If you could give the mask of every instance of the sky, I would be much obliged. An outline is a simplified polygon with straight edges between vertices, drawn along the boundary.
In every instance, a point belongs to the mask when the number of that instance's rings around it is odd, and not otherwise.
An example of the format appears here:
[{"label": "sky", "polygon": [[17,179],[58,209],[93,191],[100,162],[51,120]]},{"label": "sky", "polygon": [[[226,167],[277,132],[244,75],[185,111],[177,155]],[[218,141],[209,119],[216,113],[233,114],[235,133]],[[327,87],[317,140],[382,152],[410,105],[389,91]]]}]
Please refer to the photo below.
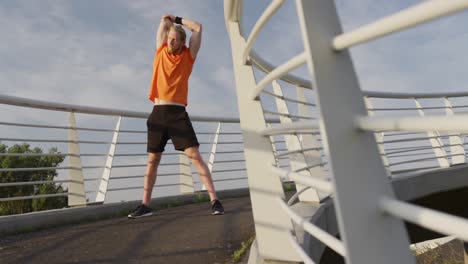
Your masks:
[{"label": "sky", "polygon": [[[189,111],[195,115],[215,115],[238,116],[230,44],[223,19],[223,1],[213,0],[172,1],[142,0],[133,1],[115,0],[97,0],[66,1],[48,0],[39,1],[27,0],[12,1],[0,0],[0,32],[2,39],[0,46],[0,94],[65,103],[142,111],[150,111],[151,103],[147,98],[151,74],[151,67],[155,46],[155,35],[161,16],[166,13],[194,19],[203,24],[203,42],[190,80]],[[460,13],[452,17],[446,18],[351,49],[362,89],[382,91],[462,91],[466,89],[468,75],[464,74],[468,61],[464,51],[468,41],[468,32],[462,27],[468,23],[468,13]],[[296,16],[295,1],[286,1],[284,7],[265,28],[254,48],[270,62],[280,64],[303,50]],[[353,1],[337,0],[336,4],[344,30],[347,31],[420,2],[418,1],[377,1],[363,0]],[[244,4],[244,31],[248,32],[269,2],[261,0]]]},{"label": "sky", "polygon": [[[189,83],[188,112],[192,115],[238,117],[237,103],[230,43],[224,22],[223,1],[217,0],[131,0],[15,0],[0,0],[0,94],[61,103],[135,111],[150,112],[153,106],[147,97],[152,71],[152,64],[155,48],[155,35],[162,16],[167,13],[196,20],[204,26],[202,44]],[[468,91],[467,56],[468,38],[468,12],[460,12],[450,17],[444,18],[355,47],[350,50],[362,90],[372,91],[417,92]],[[304,51],[294,1],[288,0],[281,9],[265,27],[254,46],[255,50],[269,62],[278,65]],[[346,32],[421,2],[413,0],[335,0],[342,27]],[[26,120],[30,122],[66,125],[67,116],[57,113],[50,113],[0,106],[0,121],[15,121]],[[249,33],[255,22],[270,2],[265,0],[244,1],[243,27],[245,34]],[[115,127],[115,120],[90,119],[91,123],[85,126]],[[294,72],[305,79],[310,79],[305,65]],[[15,127],[8,127],[8,133],[20,136],[23,132]],[[256,71],[257,78],[261,78],[263,74]],[[0,128],[1,134],[6,135],[4,128]],[[79,117],[85,120],[89,117]]]}]

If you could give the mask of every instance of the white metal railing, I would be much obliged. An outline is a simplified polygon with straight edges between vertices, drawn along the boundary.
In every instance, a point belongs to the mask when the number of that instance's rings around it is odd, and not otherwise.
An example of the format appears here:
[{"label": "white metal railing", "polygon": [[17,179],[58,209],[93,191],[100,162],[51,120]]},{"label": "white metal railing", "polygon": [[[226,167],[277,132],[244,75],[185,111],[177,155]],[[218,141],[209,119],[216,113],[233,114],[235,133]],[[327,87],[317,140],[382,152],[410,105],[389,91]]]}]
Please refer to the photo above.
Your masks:
[{"label": "white metal railing", "polygon": [[[141,149],[145,149],[146,129],[125,129],[120,125],[123,118],[129,120],[133,118],[137,120],[146,119],[148,114],[143,112],[137,112],[53,103],[10,96],[0,95],[0,104],[6,105],[63,112],[74,118],[68,126],[48,125],[33,123],[8,122],[0,119],[0,128],[4,131],[0,137],[0,142],[5,144],[26,142],[42,147],[58,146],[60,152],[52,154],[46,153],[0,153],[0,157],[36,157],[61,156],[68,159],[75,158],[75,162],[66,160],[58,167],[10,168],[0,168],[0,173],[12,172],[13,176],[20,172],[48,171],[59,171],[59,176],[55,180],[0,182],[0,188],[18,186],[48,184],[64,184],[69,190],[65,193],[30,195],[19,197],[0,197],[0,202],[51,197],[68,196],[70,206],[109,201],[109,195],[115,197],[110,201],[133,200],[141,199],[139,193],[142,189],[144,167],[147,154]],[[192,121],[206,131],[197,133],[201,145],[200,149],[203,156],[208,156],[209,168],[213,175],[217,188],[227,189],[244,187],[246,182],[241,135],[238,129],[238,118],[226,118],[191,116]],[[203,185],[192,177],[198,173],[191,171],[189,160],[181,153],[171,152],[170,143],[158,170],[158,183],[155,188],[171,187],[176,189],[169,191],[161,188],[155,193],[160,196],[203,190]],[[75,124],[74,116],[81,113],[97,117],[108,116],[113,119],[118,117],[115,129],[79,126]],[[49,133],[60,131],[73,131],[77,134],[67,139],[50,138]],[[100,165],[82,160],[90,158],[106,158]],[[100,140],[97,133],[111,135],[111,139]],[[91,133],[91,139],[85,139],[83,135],[78,136],[78,132]],[[87,154],[79,150],[88,146],[89,150]],[[26,136],[7,136],[9,130],[11,135],[26,134]],[[210,128],[210,124],[217,124],[217,129]],[[107,152],[102,152],[102,147],[109,147]],[[62,144],[74,144],[67,147]],[[283,143],[278,141],[278,148]],[[72,196],[80,199],[71,200]],[[130,151],[130,147],[138,149]],[[226,127],[222,130],[221,123]],[[122,159],[130,160],[123,163]],[[98,175],[100,169],[103,175]],[[78,185],[73,189],[72,184]],[[273,118],[270,122],[277,122]]]},{"label": "white metal railing", "polygon": [[[246,40],[242,27],[243,0],[225,0],[225,22],[231,41],[241,124],[245,141],[246,163],[254,214],[258,252],[263,259],[314,262],[305,252],[293,234],[289,219],[343,256],[348,263],[415,263],[409,251],[409,242],[402,220],[409,221],[429,229],[468,240],[468,221],[463,219],[396,200],[387,177],[398,174],[446,167],[467,162],[464,139],[467,128],[468,116],[458,111],[468,107],[468,101],[460,105],[453,104],[451,98],[468,98],[468,93],[405,93],[361,91],[347,48],[468,8],[468,0],[451,1],[437,0],[427,1],[347,33],[341,33],[341,28],[333,1],[297,0],[296,4],[305,51],[279,67],[272,65],[256,53],[253,46],[265,25],[285,1],[272,1],[255,24]],[[289,205],[302,194],[314,190],[333,194],[342,242],[295,214]],[[287,205],[283,200],[284,195],[275,182],[286,177],[303,186]],[[317,103],[310,102],[298,92],[297,99],[290,93],[283,95],[276,80],[297,86],[299,91],[312,89]],[[290,74],[292,70],[307,62],[312,82]],[[281,135],[285,137],[287,149],[283,151],[268,147],[268,140]],[[313,114],[290,114],[286,102],[297,104],[302,111],[308,107],[313,107]],[[271,96],[277,101],[278,111],[265,110],[261,96]],[[274,162],[287,157],[291,161],[291,170],[283,170]],[[263,118],[269,115],[279,116],[282,124],[271,126]],[[253,67],[267,74],[258,83],[253,74]],[[401,100],[412,101],[415,107],[404,107],[395,102]],[[441,99],[424,107],[421,102],[427,99]],[[453,223],[453,227],[441,228],[436,223]],[[298,161],[304,169],[320,168],[314,171],[297,170]],[[269,211],[254,210],[268,205]],[[266,90],[271,82],[275,92]],[[437,116],[430,111],[445,110]],[[307,135],[309,146],[304,144]]]}]

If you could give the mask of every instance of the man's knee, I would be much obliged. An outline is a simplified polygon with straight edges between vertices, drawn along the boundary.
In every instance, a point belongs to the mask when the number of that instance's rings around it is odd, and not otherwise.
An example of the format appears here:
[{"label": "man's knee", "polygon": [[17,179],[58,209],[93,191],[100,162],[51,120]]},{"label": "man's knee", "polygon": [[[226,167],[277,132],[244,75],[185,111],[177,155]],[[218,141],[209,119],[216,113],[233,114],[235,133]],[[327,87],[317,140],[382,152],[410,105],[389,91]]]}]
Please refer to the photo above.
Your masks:
[{"label": "man's knee", "polygon": [[155,167],[157,167],[159,165],[161,158],[161,154],[157,154],[151,153],[148,158],[148,165]]}]

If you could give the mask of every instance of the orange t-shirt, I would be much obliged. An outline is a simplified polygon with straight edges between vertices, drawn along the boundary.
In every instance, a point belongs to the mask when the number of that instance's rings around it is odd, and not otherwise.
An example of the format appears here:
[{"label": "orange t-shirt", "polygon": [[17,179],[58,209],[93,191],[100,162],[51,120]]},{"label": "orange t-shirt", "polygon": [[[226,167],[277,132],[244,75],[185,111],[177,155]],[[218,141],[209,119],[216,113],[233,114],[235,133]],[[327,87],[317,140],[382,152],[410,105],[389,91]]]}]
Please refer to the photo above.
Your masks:
[{"label": "orange t-shirt", "polygon": [[155,98],[187,105],[188,87],[188,80],[192,71],[194,60],[191,55],[189,49],[185,46],[183,46],[181,53],[177,55],[168,52],[167,43],[163,43],[156,51],[153,63],[153,75],[149,92],[149,99],[154,103]]}]

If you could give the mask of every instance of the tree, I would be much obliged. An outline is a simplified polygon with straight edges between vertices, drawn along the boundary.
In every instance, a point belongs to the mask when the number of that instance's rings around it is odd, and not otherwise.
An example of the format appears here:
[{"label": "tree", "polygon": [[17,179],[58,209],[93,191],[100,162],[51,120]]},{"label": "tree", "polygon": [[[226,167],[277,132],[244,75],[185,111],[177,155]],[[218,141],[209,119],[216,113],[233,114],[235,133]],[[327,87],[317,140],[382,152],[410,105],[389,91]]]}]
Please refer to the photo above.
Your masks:
[{"label": "tree", "polygon": [[[38,211],[66,207],[67,205],[67,196],[61,196],[59,197],[39,198],[14,201],[0,202],[0,215],[20,214],[34,211]],[[52,156],[0,156],[0,168],[32,168],[47,167],[54,168],[58,166],[64,160],[64,156],[58,155]],[[11,186],[0,187],[0,198],[28,196],[35,195],[44,194],[63,193],[67,191],[60,185],[53,183],[43,183],[43,184]],[[38,181],[52,181],[58,175],[55,169],[50,170],[28,171],[12,171],[0,172],[0,183]],[[0,153],[27,153],[42,154],[43,150],[38,147],[31,149],[29,144],[24,143],[22,144],[16,144],[10,147],[0,143]],[[55,147],[48,150],[48,154],[60,154]]]}]

